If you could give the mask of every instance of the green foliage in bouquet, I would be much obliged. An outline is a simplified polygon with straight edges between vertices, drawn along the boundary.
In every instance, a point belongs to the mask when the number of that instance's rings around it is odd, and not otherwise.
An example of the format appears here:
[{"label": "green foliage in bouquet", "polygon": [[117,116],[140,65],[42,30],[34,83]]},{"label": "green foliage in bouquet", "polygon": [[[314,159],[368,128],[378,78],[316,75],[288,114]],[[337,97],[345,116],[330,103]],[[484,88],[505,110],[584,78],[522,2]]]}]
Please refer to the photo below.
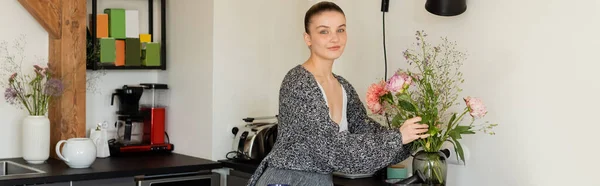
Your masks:
[{"label": "green foliage in bouquet", "polygon": [[[436,152],[440,151],[444,142],[448,141],[454,144],[455,150],[459,157],[464,163],[464,155],[460,140],[463,135],[481,132],[493,135],[492,128],[498,125],[486,122],[479,124],[474,124],[476,120],[480,119],[487,114],[487,109],[480,99],[473,97],[464,97],[462,102],[456,101],[462,90],[459,85],[464,82],[460,68],[466,55],[456,49],[456,43],[448,41],[445,37],[439,45],[433,46],[426,41],[427,34],[422,31],[416,31],[417,49],[408,49],[402,53],[410,68],[400,69],[389,79],[372,84],[369,88],[367,95],[367,106],[375,114],[388,116],[392,117],[391,125],[396,128],[402,125],[405,120],[418,116],[422,119],[420,123],[427,124],[429,128],[428,133],[431,137],[415,140],[414,150],[421,148],[426,152]],[[471,117],[468,125],[458,125],[464,121],[467,112]],[[460,106],[461,102],[466,105],[458,112],[453,112],[454,106]]]}]

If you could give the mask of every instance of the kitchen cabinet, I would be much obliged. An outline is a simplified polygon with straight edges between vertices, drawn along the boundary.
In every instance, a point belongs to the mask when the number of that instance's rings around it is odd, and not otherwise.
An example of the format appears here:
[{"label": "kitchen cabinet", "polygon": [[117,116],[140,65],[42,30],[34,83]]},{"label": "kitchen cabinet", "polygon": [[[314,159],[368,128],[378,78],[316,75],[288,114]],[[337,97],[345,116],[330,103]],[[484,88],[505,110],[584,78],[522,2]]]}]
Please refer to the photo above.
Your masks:
[{"label": "kitchen cabinet", "polygon": [[227,186],[246,186],[251,176],[251,174],[231,169],[229,174],[227,177]]},{"label": "kitchen cabinet", "polygon": [[211,172],[201,171],[202,172],[186,173],[173,174],[159,175],[154,175],[146,177],[137,177],[138,186],[221,186],[220,181],[221,175],[215,172]]},{"label": "kitchen cabinet", "polygon": [[[71,184],[71,182],[56,182],[58,183],[52,183],[38,184],[34,184],[32,185],[39,186],[70,186]],[[28,186],[30,185],[25,185]]]},{"label": "kitchen cabinet", "polygon": [[[226,179],[227,181],[227,186],[246,186],[252,175],[256,170],[258,163],[240,161],[230,160],[219,160],[223,165],[224,167],[229,168],[229,174]],[[351,179],[335,176],[333,176],[333,184],[336,186],[389,186],[393,184],[386,183],[383,178],[376,177],[368,178],[363,178]]]},{"label": "kitchen cabinet", "polygon": [[124,177],[122,178],[117,178],[105,179],[93,180],[73,181],[71,186],[137,186],[133,177]]},{"label": "kitchen cabinet", "polygon": [[[31,166],[46,173],[42,174],[5,176],[0,176],[0,186],[27,186],[31,185],[54,186],[129,186],[147,185],[152,184],[152,186],[183,186],[187,185],[200,186],[220,186],[221,175],[211,171],[224,167],[221,163],[205,159],[174,153],[167,154],[151,154],[144,156],[128,156],[104,158],[98,158],[90,168],[82,169],[74,169],[66,166],[64,162],[60,160],[51,158],[44,164]],[[22,164],[27,164],[23,158],[11,158],[9,159],[0,159],[0,161],[10,161]]]}]

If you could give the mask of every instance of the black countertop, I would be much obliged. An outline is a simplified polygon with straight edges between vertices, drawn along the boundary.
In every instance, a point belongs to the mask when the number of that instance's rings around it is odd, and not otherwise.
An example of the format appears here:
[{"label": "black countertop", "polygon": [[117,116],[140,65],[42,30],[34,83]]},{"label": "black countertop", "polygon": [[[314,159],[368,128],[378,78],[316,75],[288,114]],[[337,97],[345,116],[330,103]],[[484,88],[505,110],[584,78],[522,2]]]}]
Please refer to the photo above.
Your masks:
[{"label": "black countertop", "polygon": [[0,185],[14,185],[72,181],[100,179],[124,177],[131,177],[139,175],[148,175],[197,171],[223,168],[221,163],[200,158],[174,153],[169,154],[149,155],[130,157],[119,157],[97,158],[90,168],[74,169],[67,166],[63,161],[51,158],[46,163],[37,165],[29,164],[21,158],[4,159],[0,159],[0,161],[11,161],[35,168],[45,171],[45,173],[40,174],[9,176],[0,176]]},{"label": "black countertop", "polygon": [[[387,183],[384,179],[375,177],[367,178],[362,178],[352,179],[335,176],[333,176],[333,181],[335,186],[409,186],[405,184],[395,184]],[[230,168],[247,173],[252,174],[256,169],[259,163],[255,162],[245,162],[230,160],[219,160],[218,162],[222,163],[224,167]],[[422,184],[410,184],[410,186],[420,186]]]}]

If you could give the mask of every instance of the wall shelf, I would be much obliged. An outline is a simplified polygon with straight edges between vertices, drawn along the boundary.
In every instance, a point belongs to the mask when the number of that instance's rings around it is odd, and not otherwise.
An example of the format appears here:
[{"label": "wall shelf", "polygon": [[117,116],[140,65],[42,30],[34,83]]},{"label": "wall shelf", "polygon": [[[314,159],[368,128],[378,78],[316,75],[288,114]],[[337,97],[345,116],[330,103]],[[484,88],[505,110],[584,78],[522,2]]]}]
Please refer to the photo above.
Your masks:
[{"label": "wall shelf", "polygon": [[[160,42],[160,66],[118,66],[103,64],[96,60],[89,61],[86,56],[86,70],[128,70],[145,69],[166,70],[167,66],[166,55],[166,47],[167,49],[166,40],[166,0],[151,0],[147,0],[148,10],[148,33],[152,36],[150,41],[155,42],[154,27],[154,1],[160,1],[160,35],[161,33]],[[98,0],[92,0],[92,14],[89,27],[91,32],[92,38],[92,48],[97,48],[98,42],[96,24],[98,9],[97,5]]]},{"label": "wall shelf", "polygon": [[[164,70],[162,69],[163,67],[161,66],[113,66],[103,65],[105,66],[99,65],[97,70]],[[91,70],[93,69],[88,69]]]}]

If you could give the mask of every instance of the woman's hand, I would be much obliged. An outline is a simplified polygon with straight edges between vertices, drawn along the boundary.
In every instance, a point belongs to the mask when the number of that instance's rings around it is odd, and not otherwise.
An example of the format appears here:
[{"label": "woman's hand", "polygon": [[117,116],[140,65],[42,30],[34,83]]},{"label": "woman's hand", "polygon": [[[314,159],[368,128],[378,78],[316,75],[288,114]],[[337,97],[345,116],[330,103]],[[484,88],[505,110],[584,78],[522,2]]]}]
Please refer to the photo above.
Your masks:
[{"label": "woman's hand", "polygon": [[400,132],[402,136],[402,142],[403,144],[407,144],[411,142],[420,138],[425,138],[429,137],[429,134],[421,134],[428,131],[428,125],[424,124],[418,124],[418,122],[422,120],[421,119],[420,117],[416,117],[406,120],[400,128]]}]

